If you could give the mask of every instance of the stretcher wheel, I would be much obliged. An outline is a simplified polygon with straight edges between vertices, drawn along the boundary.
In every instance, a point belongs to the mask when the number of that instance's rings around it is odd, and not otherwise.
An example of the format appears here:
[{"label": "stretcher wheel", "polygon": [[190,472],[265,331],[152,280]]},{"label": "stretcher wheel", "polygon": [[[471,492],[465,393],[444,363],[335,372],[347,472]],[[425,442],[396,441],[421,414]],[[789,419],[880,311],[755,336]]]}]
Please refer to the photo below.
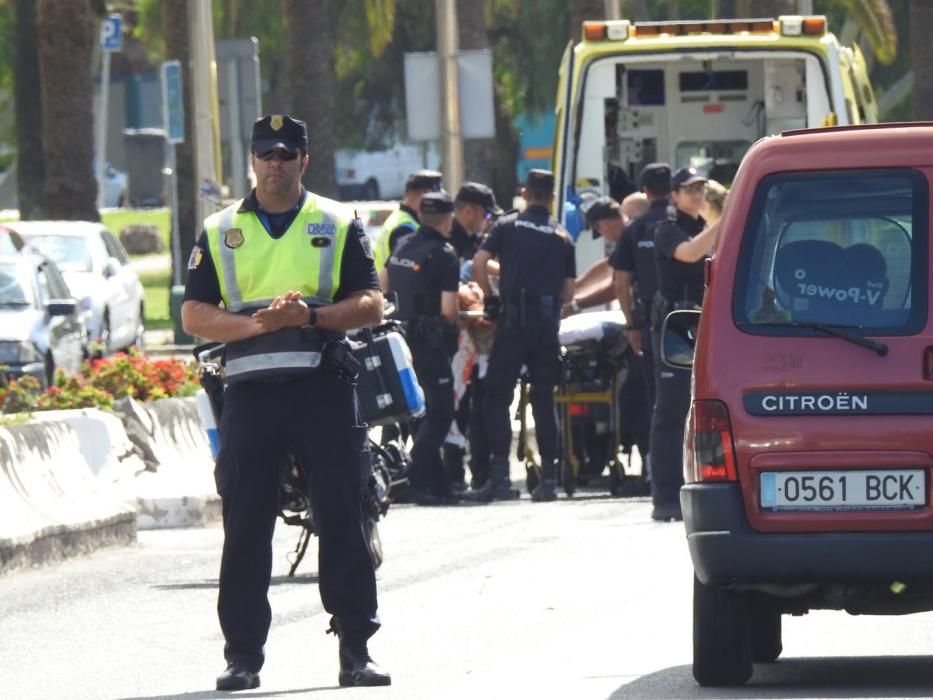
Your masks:
[{"label": "stretcher wheel", "polygon": [[563,463],[561,467],[561,483],[564,490],[568,496],[572,496],[576,489],[576,477],[573,471],[572,465],[568,462]]},{"label": "stretcher wheel", "polygon": [[533,464],[526,463],[525,467],[526,471],[526,488],[529,494],[532,493],[539,483],[539,477],[537,469]]}]

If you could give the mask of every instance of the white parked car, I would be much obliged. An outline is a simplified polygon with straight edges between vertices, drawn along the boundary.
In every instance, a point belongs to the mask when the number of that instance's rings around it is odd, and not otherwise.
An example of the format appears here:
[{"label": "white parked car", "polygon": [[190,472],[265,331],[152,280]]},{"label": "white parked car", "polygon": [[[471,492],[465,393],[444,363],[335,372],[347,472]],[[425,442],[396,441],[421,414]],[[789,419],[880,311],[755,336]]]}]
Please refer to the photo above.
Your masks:
[{"label": "white parked car", "polygon": [[144,325],[144,291],[136,273],[130,266],[126,250],[113,233],[100,223],[69,221],[6,222],[3,226],[18,233],[28,248],[34,248],[55,262],[62,273],[73,295],[78,299],[91,342],[98,343],[104,355],[132,345],[142,348]]},{"label": "white parked car", "polygon": [[437,149],[431,145],[425,154],[421,145],[399,143],[386,150],[370,151],[339,149],[335,154],[336,176],[341,199],[346,200],[358,199],[367,200],[400,199],[403,194],[406,180],[412,172],[425,168],[439,169],[440,159]]}]

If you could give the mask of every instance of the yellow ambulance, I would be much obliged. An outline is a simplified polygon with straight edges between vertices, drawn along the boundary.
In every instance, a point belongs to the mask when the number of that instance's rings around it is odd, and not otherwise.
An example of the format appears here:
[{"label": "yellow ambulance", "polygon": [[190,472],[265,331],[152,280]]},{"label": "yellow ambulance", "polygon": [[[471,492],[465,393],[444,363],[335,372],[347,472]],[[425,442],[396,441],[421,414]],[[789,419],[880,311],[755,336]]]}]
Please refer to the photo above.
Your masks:
[{"label": "yellow ambulance", "polygon": [[[866,63],[857,46],[845,47],[828,30],[825,16],[782,16],[777,19],[641,22],[624,20],[583,22],[583,41],[568,46],[561,64],[557,98],[553,166],[556,175],[557,215],[575,237],[580,232],[587,199],[604,194],[621,194],[636,188],[641,167],[653,161],[667,161],[675,168],[691,166],[713,179],[729,185],[746,150],[761,137],[790,129],[877,122],[877,107],[867,75]],[[577,240],[578,270],[605,256],[604,242],[582,235]]]}]

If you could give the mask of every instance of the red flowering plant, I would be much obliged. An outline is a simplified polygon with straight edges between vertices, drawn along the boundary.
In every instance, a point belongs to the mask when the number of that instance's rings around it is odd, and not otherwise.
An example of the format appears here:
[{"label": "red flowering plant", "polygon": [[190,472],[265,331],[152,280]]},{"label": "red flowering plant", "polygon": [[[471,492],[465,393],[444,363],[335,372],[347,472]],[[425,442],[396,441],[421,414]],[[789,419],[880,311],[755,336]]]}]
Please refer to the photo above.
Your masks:
[{"label": "red flowering plant", "polygon": [[196,366],[174,358],[153,358],[134,352],[129,354],[119,353],[113,356],[85,361],[79,373],[70,375],[57,371],[52,385],[43,391],[36,378],[26,376],[9,382],[7,387],[0,387],[0,412],[9,413],[30,411],[92,407],[110,409],[114,399],[130,396],[143,402],[160,398],[192,396],[199,386]]}]

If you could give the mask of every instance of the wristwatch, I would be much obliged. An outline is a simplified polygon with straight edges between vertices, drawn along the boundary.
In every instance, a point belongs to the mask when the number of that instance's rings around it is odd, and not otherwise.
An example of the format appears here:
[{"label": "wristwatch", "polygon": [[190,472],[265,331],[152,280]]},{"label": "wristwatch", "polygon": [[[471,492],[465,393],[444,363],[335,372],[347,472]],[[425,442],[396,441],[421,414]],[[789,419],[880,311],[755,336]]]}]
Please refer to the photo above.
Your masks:
[{"label": "wristwatch", "polygon": [[576,298],[572,299],[570,303],[570,307],[573,313],[578,313],[580,310],[580,305]]},{"label": "wristwatch", "polygon": [[315,307],[309,306],[308,308],[309,314],[308,321],[307,325],[311,327],[316,326],[318,319],[318,312]]}]

